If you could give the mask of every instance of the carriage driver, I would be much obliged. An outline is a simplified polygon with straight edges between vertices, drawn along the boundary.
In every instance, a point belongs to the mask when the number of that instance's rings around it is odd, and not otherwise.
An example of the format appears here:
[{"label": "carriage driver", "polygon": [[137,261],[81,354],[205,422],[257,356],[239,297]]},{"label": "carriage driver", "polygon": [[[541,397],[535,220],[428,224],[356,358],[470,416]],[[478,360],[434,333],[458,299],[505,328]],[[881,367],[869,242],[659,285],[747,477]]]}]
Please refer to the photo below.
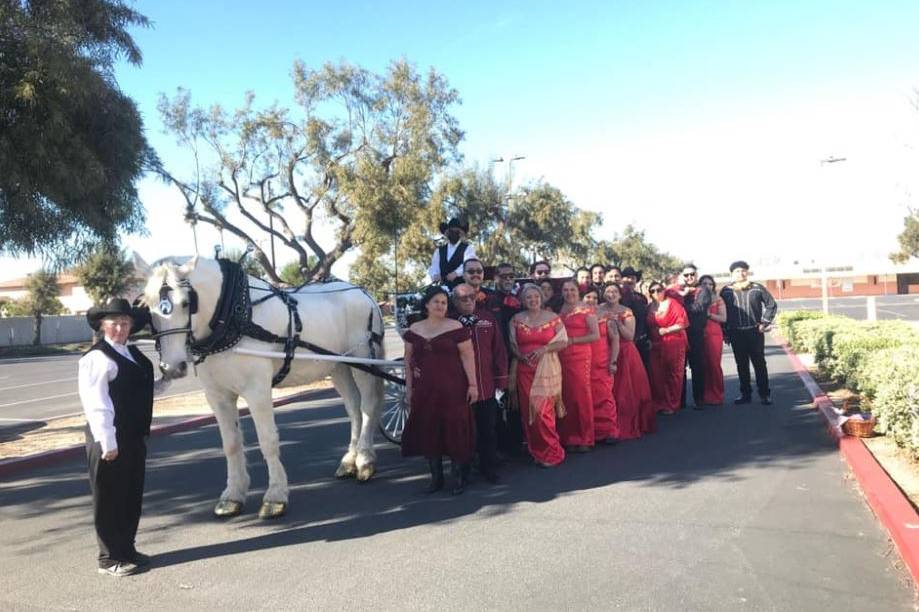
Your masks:
[{"label": "carriage driver", "polygon": [[133,574],[151,562],[149,557],[137,551],[134,541],[141,513],[145,473],[146,439],[150,431],[154,390],[154,372],[152,363],[134,346],[126,346],[127,336],[143,327],[149,314],[144,310],[133,308],[126,299],[115,298],[102,305],[94,306],[87,313],[88,322],[93,329],[104,335],[79,361],[78,390],[87,422],[85,434],[90,486],[92,496],[95,528],[99,548],[98,573],[119,577]]},{"label": "carriage driver", "polygon": [[468,222],[462,221],[458,218],[451,218],[448,222],[440,224],[439,228],[441,232],[447,239],[447,243],[439,246],[432,256],[432,262],[428,272],[432,282],[446,285],[452,289],[462,281],[463,265],[466,260],[476,257],[474,247],[464,240],[469,229]]}]

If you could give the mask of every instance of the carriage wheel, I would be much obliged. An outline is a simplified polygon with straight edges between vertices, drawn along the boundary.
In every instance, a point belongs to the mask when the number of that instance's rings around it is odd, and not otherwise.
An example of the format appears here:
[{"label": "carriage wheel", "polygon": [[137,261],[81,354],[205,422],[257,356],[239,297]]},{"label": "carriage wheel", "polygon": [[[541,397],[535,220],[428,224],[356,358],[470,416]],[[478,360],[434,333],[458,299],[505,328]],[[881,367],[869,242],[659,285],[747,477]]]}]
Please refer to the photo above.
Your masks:
[{"label": "carriage wheel", "polygon": [[396,444],[401,444],[401,436],[408,417],[409,407],[405,401],[405,389],[404,385],[388,381],[384,381],[384,406],[379,425],[380,431],[387,440]]}]

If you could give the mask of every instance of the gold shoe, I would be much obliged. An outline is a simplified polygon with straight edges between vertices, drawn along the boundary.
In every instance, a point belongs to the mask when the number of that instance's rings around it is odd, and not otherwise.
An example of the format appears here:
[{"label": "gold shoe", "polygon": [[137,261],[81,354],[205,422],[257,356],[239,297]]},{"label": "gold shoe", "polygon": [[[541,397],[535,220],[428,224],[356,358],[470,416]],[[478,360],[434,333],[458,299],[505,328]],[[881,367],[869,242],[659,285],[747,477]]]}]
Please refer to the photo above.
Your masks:
[{"label": "gold shoe", "polygon": [[238,516],[242,513],[243,505],[244,503],[232,500],[221,500],[215,505],[214,512],[215,516],[222,518],[226,518]]},{"label": "gold shoe", "polygon": [[286,502],[263,502],[259,511],[258,515],[260,519],[270,519],[282,517],[286,514],[286,509],[287,505]]}]

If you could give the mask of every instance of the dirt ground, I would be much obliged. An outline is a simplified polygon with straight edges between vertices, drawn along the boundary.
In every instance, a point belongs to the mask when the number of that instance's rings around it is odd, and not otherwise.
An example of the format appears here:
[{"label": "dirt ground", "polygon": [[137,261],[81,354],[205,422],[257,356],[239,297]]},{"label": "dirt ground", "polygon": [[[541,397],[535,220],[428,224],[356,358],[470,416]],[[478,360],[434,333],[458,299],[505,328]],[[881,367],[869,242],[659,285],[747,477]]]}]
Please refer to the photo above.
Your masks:
[{"label": "dirt ground", "polygon": [[[84,437],[85,418],[81,416],[47,420],[30,424],[31,428],[18,430],[5,437],[0,437],[0,460],[14,458],[41,452],[63,448],[83,443]],[[201,391],[190,393],[168,396],[154,400],[153,426],[180,419],[213,414]],[[297,394],[309,390],[331,388],[331,381],[324,380],[308,385],[273,390],[273,397],[277,398]],[[246,407],[245,401],[240,399],[238,406]]]}]

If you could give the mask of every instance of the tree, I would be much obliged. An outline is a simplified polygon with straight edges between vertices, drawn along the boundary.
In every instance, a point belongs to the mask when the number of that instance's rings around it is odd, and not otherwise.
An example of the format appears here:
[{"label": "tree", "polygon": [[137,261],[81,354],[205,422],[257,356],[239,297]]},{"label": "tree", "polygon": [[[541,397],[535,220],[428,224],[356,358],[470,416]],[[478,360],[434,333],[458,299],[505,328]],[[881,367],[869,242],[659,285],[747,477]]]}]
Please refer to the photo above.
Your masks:
[{"label": "tree", "polygon": [[137,281],[133,263],[127,259],[124,252],[112,246],[105,246],[95,251],[81,264],[75,270],[77,276],[92,300],[97,303],[102,303],[111,298],[124,296]]},{"label": "tree", "polygon": [[[186,202],[186,220],[192,223],[205,223],[231,233],[254,246],[254,254],[274,283],[281,280],[252,233],[274,236],[277,246],[291,250],[309,279],[326,278],[333,264],[358,243],[362,250],[351,276],[363,283],[381,254],[389,252],[398,229],[408,225],[428,200],[434,176],[459,155],[457,146],[463,135],[451,112],[459,97],[443,76],[432,70],[424,76],[405,60],[393,62],[382,75],[346,63],[328,64],[315,71],[298,62],[293,66],[294,109],[275,104],[258,110],[253,93],[248,93],[242,106],[231,113],[216,105],[208,109],[192,106],[189,92],[180,89],[173,99],[161,96],[159,110],[168,131],[191,152],[197,164],[195,177],[181,178],[159,165],[160,174],[179,189]],[[334,230],[334,245],[320,244],[318,228],[324,224]],[[238,213],[253,230],[230,220],[230,212]]]},{"label": "tree", "polygon": [[28,292],[27,296],[22,301],[22,307],[26,313],[34,318],[33,329],[34,336],[33,345],[41,345],[41,326],[43,315],[56,315],[64,311],[64,307],[58,298],[60,290],[57,284],[57,278],[56,273],[43,269],[29,276],[25,286]]},{"label": "tree", "polygon": [[900,246],[900,250],[890,255],[891,260],[896,263],[904,263],[911,257],[919,257],[919,212],[911,209],[909,215],[904,218],[904,228],[897,238]]},{"label": "tree", "polygon": [[127,31],[130,26],[148,26],[148,20],[119,0],[21,0],[0,2],[0,217],[0,252],[13,255],[41,253],[69,263],[98,241],[112,241],[119,232],[135,232],[143,229],[143,213],[134,184],[153,155],[144,137],[142,120],[132,100],[119,91],[113,75],[114,62],[122,56],[136,66],[141,63],[141,53]]},{"label": "tree", "polygon": [[662,279],[683,267],[684,261],[666,252],[660,251],[654,244],[647,241],[644,231],[636,228],[631,225],[627,225],[622,234],[616,236],[609,244],[602,244],[595,251],[595,261],[614,264],[618,266],[624,266],[628,265],[643,272],[643,277],[647,279]]}]

